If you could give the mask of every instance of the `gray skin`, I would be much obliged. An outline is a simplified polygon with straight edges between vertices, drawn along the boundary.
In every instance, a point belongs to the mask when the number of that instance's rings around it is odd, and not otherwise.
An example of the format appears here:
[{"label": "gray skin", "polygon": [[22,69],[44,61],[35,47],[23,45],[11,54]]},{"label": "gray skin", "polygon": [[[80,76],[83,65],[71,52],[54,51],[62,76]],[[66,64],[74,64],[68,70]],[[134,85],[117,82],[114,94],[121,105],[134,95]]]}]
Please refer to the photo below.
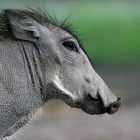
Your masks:
[{"label": "gray skin", "polygon": [[[27,123],[30,117],[35,113],[37,109],[44,105],[48,100],[53,99],[60,99],[67,103],[69,106],[79,108],[90,114],[101,114],[105,113],[107,108],[113,103],[117,101],[117,99],[112,93],[100,76],[96,73],[84,51],[81,48],[76,38],[69,33],[63,30],[58,27],[48,24],[45,26],[41,25],[30,17],[26,16],[18,18],[20,13],[18,10],[18,14],[13,10],[7,10],[6,13],[9,20],[10,24],[15,40],[10,39],[6,39],[0,42],[0,110],[0,136],[3,137],[8,136],[12,134]],[[64,42],[72,42],[75,46],[71,48],[64,45]]]}]

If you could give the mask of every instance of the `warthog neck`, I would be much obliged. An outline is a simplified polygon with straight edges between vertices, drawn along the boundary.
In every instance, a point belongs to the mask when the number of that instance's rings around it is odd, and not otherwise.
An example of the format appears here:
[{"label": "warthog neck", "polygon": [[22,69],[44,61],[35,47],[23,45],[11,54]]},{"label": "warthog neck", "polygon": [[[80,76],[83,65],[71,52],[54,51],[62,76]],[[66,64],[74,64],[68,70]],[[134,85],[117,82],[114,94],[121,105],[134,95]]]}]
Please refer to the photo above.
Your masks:
[{"label": "warthog neck", "polygon": [[[21,123],[24,125],[21,121],[23,121],[25,117],[28,118],[29,113],[31,117],[35,110],[41,106],[43,101],[42,102],[43,82],[42,73],[40,67],[40,63],[38,54],[36,50],[33,45],[33,44],[27,42],[21,41],[14,41],[7,39],[0,42],[0,96],[0,136],[3,135],[7,136],[6,132],[10,134],[16,132],[15,128],[20,129],[18,128],[22,127]],[[29,119],[26,119],[25,124],[26,124]],[[3,118],[4,115],[7,119]],[[16,126],[14,125],[17,124]]]}]

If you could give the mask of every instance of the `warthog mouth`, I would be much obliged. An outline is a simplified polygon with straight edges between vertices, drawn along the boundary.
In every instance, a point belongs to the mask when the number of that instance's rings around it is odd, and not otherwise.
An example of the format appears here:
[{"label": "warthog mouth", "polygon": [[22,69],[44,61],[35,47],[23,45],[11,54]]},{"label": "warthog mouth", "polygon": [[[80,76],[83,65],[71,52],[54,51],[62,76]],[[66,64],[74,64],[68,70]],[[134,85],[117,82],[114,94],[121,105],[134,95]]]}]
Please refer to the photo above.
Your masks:
[{"label": "warthog mouth", "polygon": [[80,108],[85,112],[89,114],[103,114],[105,113],[112,114],[116,113],[121,105],[121,98],[118,98],[117,101],[116,101],[112,103],[111,103],[109,107],[104,107],[102,100],[99,98],[100,99],[96,99],[92,98],[89,94],[84,100],[84,101],[77,103],[77,107]]},{"label": "warthog mouth", "polygon": [[[112,103],[107,107],[104,107],[104,105],[100,96],[98,99],[96,99],[90,96],[90,94],[87,95],[89,96],[84,97],[84,99],[76,101],[69,95],[71,94],[65,94],[65,92],[61,89],[59,89],[57,85],[53,83],[49,83],[51,84],[48,84],[48,90],[49,88],[50,94],[48,92],[47,97],[49,99],[53,98],[54,99],[59,99],[63,100],[66,104],[74,108],[79,108],[83,110],[85,112],[89,114],[103,114],[105,113],[112,114],[116,113],[121,105],[121,98],[118,98],[117,101],[116,101]],[[52,87],[51,90],[49,87]],[[51,94],[52,92],[53,94],[52,96]],[[59,93],[61,94],[58,94]]]}]

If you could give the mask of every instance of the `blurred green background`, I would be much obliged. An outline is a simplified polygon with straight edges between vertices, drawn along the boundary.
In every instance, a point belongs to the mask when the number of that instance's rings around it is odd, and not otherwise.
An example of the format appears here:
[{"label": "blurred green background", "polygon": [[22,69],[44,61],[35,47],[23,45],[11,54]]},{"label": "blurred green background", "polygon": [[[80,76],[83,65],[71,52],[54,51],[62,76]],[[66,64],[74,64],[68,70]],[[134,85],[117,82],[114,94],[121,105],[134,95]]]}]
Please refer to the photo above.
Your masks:
[{"label": "blurred green background", "polygon": [[41,117],[37,118],[38,122],[33,123],[34,127],[29,132],[25,132],[26,135],[21,136],[16,139],[27,140],[75,140],[133,140],[140,140],[139,130],[140,130],[139,120],[140,112],[139,106],[140,100],[140,0],[0,0],[0,9],[11,8],[17,8],[19,9],[29,7],[39,6],[44,9],[48,9],[49,12],[55,13],[59,20],[63,19],[68,16],[73,25],[73,29],[76,31],[89,55],[93,62],[95,68],[98,73],[102,77],[117,96],[121,96],[123,98],[122,107],[117,115],[111,116],[105,115],[100,118],[96,116],[89,116],[81,111],[75,110],[69,112],[66,105],[61,102],[52,102],[45,107]]},{"label": "blurred green background", "polygon": [[107,1],[105,0],[65,0],[53,0],[49,1],[45,0],[23,0],[25,1],[17,0],[0,0],[0,9],[7,8],[19,8],[30,7],[38,5],[41,7],[49,9],[50,13],[52,11],[61,18],[71,15],[70,20],[72,21],[74,29],[77,30],[83,41],[84,41],[85,47],[91,57],[97,65],[107,64],[111,65],[120,66],[140,66],[140,38],[139,40],[140,34],[140,1],[130,0],[116,0],[118,1],[112,0]]}]

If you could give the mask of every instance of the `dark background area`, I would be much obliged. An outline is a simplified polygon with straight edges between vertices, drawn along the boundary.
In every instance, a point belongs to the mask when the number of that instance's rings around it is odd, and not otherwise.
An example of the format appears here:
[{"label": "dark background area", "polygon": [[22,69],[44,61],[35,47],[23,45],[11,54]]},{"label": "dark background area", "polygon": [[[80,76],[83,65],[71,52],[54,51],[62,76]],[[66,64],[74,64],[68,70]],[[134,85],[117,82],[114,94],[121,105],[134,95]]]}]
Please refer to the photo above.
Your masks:
[{"label": "dark background area", "polygon": [[69,0],[23,0],[25,1],[17,0],[0,0],[0,9],[9,8],[17,8],[19,9],[29,7],[39,6],[44,9],[48,9],[49,12],[55,13],[59,20],[63,19],[68,16],[73,25],[73,29],[77,32],[83,43],[83,45],[93,62],[95,69],[98,73],[106,82],[115,94],[122,97],[122,106],[119,112],[114,115],[92,116],[88,115],[77,109],[72,109],[63,103],[58,101],[51,101],[43,108],[43,112],[33,120],[32,128],[23,129],[24,132],[18,134],[17,138],[12,139],[25,140],[94,140],[140,140],[140,136],[139,132],[140,128],[140,105],[139,107],[140,99],[140,0]]}]

